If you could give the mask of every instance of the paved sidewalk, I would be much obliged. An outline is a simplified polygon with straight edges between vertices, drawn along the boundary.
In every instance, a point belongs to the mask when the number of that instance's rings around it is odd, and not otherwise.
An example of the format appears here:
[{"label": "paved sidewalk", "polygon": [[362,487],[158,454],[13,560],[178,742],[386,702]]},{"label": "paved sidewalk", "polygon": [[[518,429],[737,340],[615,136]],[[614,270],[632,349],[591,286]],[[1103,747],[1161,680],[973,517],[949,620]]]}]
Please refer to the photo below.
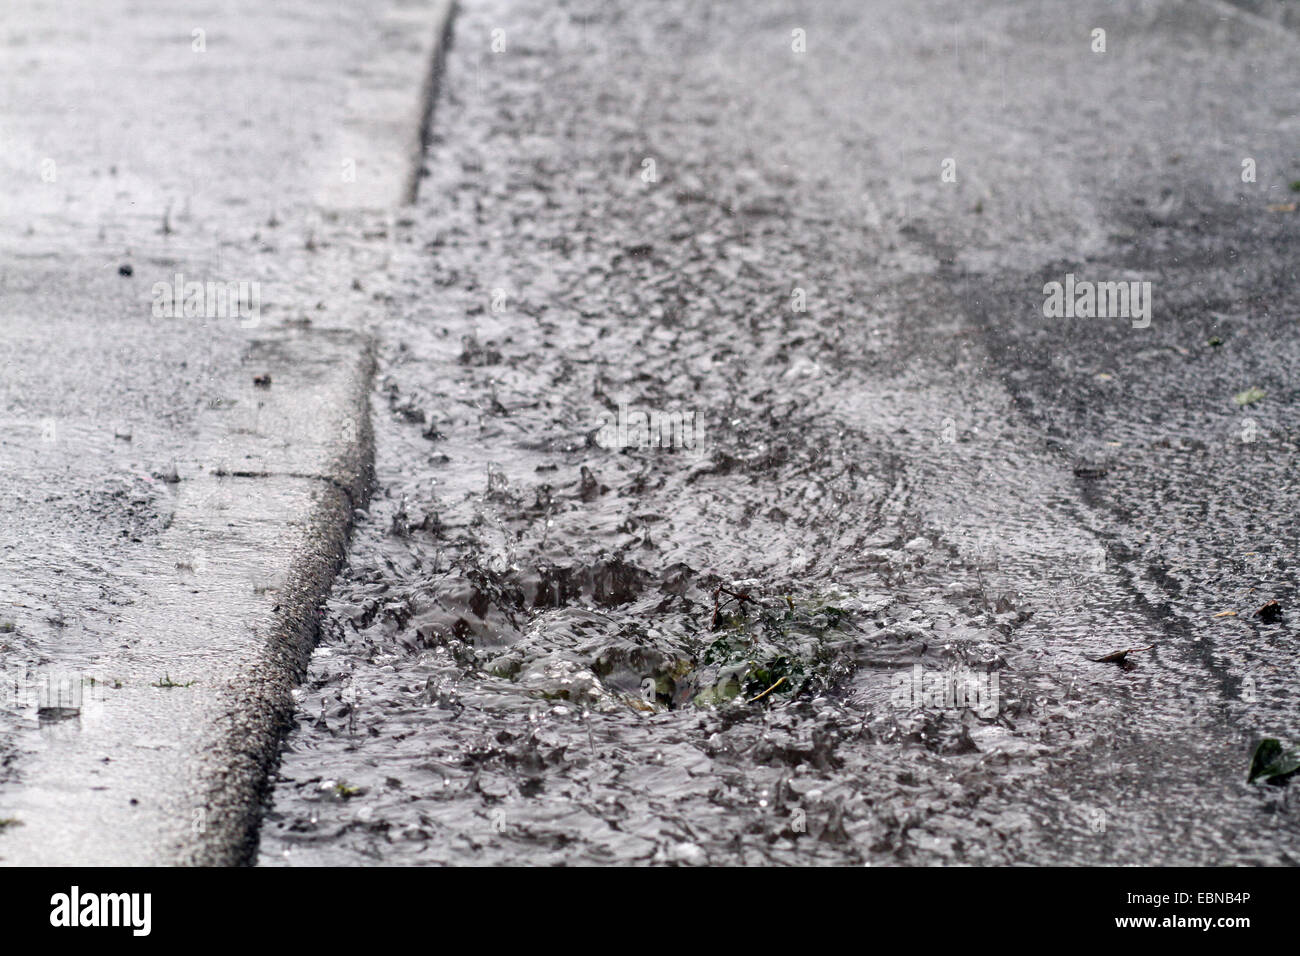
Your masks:
[{"label": "paved sidewalk", "polygon": [[0,677],[0,859],[11,864],[227,862],[248,859],[255,833],[257,800],[290,702],[289,689],[313,638],[315,605],[330,581],[369,471],[369,327],[382,312],[386,261],[403,228],[393,212],[412,195],[436,49],[444,38],[450,3],[438,0],[370,4],[233,0],[198,16],[176,2],[23,2],[9,5],[0,31],[0,318]]}]

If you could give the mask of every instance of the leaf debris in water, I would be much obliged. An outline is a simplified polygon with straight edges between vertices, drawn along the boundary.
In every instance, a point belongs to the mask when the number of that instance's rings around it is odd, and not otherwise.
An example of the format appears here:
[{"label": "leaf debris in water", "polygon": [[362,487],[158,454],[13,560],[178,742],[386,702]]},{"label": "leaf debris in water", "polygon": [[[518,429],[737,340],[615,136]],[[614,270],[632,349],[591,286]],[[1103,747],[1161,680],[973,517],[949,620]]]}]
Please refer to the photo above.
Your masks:
[{"label": "leaf debris in water", "polygon": [[1300,767],[1300,752],[1294,750],[1286,750],[1276,738],[1264,738],[1258,743],[1252,756],[1247,782],[1258,783],[1265,782],[1279,784],[1286,782]]},{"label": "leaf debris in water", "polygon": [[1270,623],[1275,621],[1280,618],[1282,610],[1280,603],[1276,600],[1270,600],[1258,609],[1254,614],[1264,621]]},{"label": "leaf debris in water", "polygon": [[1100,657],[1090,659],[1095,662],[1108,663],[1124,664],[1129,653],[1139,652],[1152,649],[1154,645],[1149,645],[1145,647],[1122,649]]}]

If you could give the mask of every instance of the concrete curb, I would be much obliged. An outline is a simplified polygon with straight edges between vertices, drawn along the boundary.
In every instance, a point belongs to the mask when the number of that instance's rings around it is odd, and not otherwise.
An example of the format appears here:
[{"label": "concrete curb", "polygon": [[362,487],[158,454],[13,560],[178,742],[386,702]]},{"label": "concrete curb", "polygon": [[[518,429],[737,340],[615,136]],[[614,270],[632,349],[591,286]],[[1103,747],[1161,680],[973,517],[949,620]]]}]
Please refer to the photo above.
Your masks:
[{"label": "concrete curb", "polygon": [[220,689],[221,701],[209,744],[197,749],[203,757],[197,765],[190,791],[191,808],[202,808],[201,816],[191,815],[191,841],[183,841],[174,848],[182,862],[199,865],[250,865],[256,860],[257,834],[282,740],[294,716],[293,688],[301,681],[318,636],[319,608],[343,560],[356,509],[367,503],[373,478],[373,444],[369,401],[374,369],[372,349],[367,341],[337,387],[345,396],[344,421],[355,422],[355,441],[338,449],[327,469],[315,476],[261,472],[231,476],[236,483],[257,483],[280,480],[316,482],[316,493],[299,546],[295,547],[262,641],[260,654]]},{"label": "concrete curb", "polygon": [[[320,602],[329,590],[344,557],[356,509],[367,503],[373,479],[373,440],[369,402],[374,370],[373,344],[367,339],[360,345],[359,360],[339,388],[347,396],[343,419],[354,423],[353,440],[335,449],[328,468],[314,477],[325,483],[305,537],[311,544],[296,552],[259,657],[224,687],[225,704],[213,741],[218,759],[202,762],[191,794],[196,806],[210,807],[213,822],[190,847],[178,846],[183,862],[201,865],[248,865],[256,860],[257,833],[283,736],[290,727],[295,708],[291,692],[304,675],[318,636]],[[358,160],[358,191],[332,190],[321,199],[324,206],[380,209],[415,202],[419,173],[455,7],[453,0],[436,0],[430,4],[388,10],[383,32],[423,37],[415,46],[415,60],[428,64],[411,109],[409,62],[394,65],[386,50],[378,50],[352,86],[344,138]],[[396,123],[377,121],[378,116],[406,117]]]},{"label": "concrete curb", "polygon": [[[387,209],[414,201],[427,129],[442,63],[442,52],[449,37],[454,9],[453,0],[422,0],[414,5],[392,7],[382,19],[381,41],[354,73],[349,87],[347,113],[335,152],[341,163],[340,176],[327,178],[318,201],[328,209]],[[411,62],[426,62],[413,99],[413,78],[409,67]],[[395,59],[392,53],[393,42],[401,43],[404,55]]]}]

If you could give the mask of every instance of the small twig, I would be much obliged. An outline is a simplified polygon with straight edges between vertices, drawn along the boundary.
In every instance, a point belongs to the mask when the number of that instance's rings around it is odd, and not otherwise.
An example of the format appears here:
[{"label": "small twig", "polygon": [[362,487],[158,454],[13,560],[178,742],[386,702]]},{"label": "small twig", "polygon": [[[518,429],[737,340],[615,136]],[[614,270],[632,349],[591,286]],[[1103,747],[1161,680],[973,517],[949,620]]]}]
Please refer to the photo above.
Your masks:
[{"label": "small twig", "polygon": [[553,510],[553,503],[548,503],[546,514],[544,518],[544,529],[540,545],[539,550],[544,551],[547,543]]},{"label": "small twig", "polygon": [[750,703],[756,702],[769,694],[779,686],[786,681],[786,677],[783,676],[767,689],[755,697],[749,700]]},{"label": "small twig", "polygon": [[[753,599],[747,591],[737,592],[720,585],[714,592],[714,609],[711,624],[711,629],[716,630],[718,626],[719,616],[723,608],[734,601],[743,607],[744,602],[753,602]],[[726,601],[718,601],[723,593],[728,596]]]}]

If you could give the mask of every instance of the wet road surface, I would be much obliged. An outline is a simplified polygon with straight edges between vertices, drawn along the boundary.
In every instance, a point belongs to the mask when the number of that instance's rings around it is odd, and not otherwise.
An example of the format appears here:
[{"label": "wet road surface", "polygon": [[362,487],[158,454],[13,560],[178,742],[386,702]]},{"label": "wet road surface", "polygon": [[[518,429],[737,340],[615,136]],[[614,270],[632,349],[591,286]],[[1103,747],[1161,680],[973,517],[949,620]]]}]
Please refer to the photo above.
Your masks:
[{"label": "wet road surface", "polygon": [[[1297,246],[1300,119],[1294,103],[1298,41],[1205,4],[889,3],[546,3],[534,0],[462,3],[416,213],[402,231],[374,401],[377,484],[329,603],[261,839],[261,863],[1293,863],[1296,813],[1284,790],[1244,783],[1250,744],[1261,735],[1300,737],[1294,675]],[[1149,316],[1045,316],[1049,282],[1150,282]],[[1125,667],[1092,659],[1133,647]],[[1283,611],[1267,621],[1253,612],[1270,599]]]}]

